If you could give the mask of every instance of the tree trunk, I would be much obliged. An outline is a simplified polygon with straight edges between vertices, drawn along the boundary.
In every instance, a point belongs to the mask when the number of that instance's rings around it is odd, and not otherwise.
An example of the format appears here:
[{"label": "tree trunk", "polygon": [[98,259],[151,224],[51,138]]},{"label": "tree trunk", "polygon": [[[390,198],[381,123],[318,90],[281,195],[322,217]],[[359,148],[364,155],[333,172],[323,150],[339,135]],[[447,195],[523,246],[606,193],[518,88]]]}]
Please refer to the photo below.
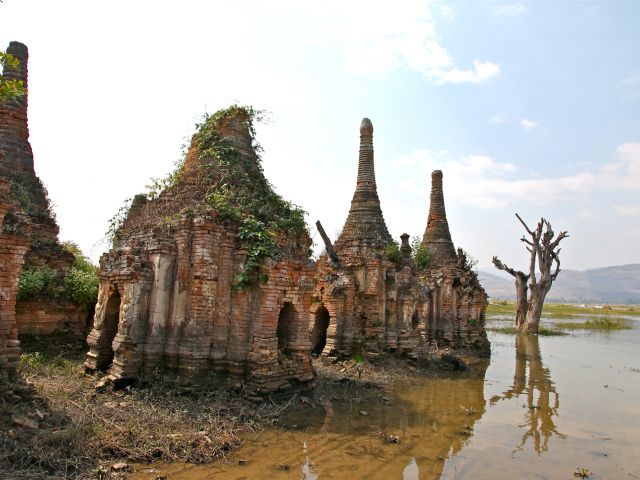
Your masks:
[{"label": "tree trunk", "polygon": [[530,288],[530,295],[528,307],[524,323],[520,327],[520,331],[524,333],[531,333],[538,334],[539,324],[546,294],[547,293],[546,289],[536,288]]},{"label": "tree trunk", "polygon": [[516,276],[515,287],[516,285],[516,328],[520,329],[521,326],[525,323],[528,306],[528,292],[527,277],[521,276]]}]

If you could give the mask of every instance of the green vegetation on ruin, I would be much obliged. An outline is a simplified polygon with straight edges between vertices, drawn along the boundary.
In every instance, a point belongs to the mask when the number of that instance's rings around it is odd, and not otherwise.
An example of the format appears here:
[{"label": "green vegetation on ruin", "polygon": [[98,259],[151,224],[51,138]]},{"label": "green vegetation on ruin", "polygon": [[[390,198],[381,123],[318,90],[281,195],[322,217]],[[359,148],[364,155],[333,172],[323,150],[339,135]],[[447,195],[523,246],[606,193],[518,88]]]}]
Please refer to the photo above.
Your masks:
[{"label": "green vegetation on ruin", "polygon": [[[196,188],[200,191],[198,197],[181,206],[180,214],[198,214],[210,211],[215,212],[220,221],[238,228],[241,246],[247,253],[243,272],[235,278],[236,286],[242,288],[268,281],[267,275],[259,269],[265,258],[277,260],[285,253],[275,242],[279,234],[294,237],[307,230],[304,210],[279,196],[264,174],[259,153],[262,149],[255,139],[255,123],[264,119],[264,113],[247,106],[233,105],[212,115],[205,114],[202,122],[196,125],[196,131],[192,140],[192,146],[198,153],[198,163],[185,175],[185,158],[178,162],[174,171],[163,179],[153,179],[145,196],[152,201],[158,199],[166,192],[179,193],[182,188]],[[256,158],[241,154],[221,133],[221,128],[234,119],[239,119],[249,132]],[[107,236],[111,239],[118,238],[129,213],[130,199],[110,221]],[[169,225],[175,216],[170,215],[157,219],[159,224]]]},{"label": "green vegetation on ruin", "polygon": [[411,241],[412,255],[415,265],[418,270],[424,270],[428,265],[431,259],[431,254],[428,250],[427,246],[422,244],[421,240],[418,236],[414,236]]},{"label": "green vegetation on ruin", "polygon": [[[27,93],[23,80],[18,80],[7,77],[0,72],[0,103],[6,101],[22,97]],[[0,71],[12,70],[16,70],[19,68],[20,62],[16,57],[3,51],[0,51]]]},{"label": "green vegetation on ruin", "polygon": [[87,257],[83,255],[78,246],[72,242],[65,242],[61,246],[75,255],[75,261],[64,277],[59,276],[56,271],[46,265],[41,267],[25,266],[22,270],[19,278],[17,300],[21,301],[34,300],[56,300],[67,299],[81,307],[91,306],[96,303],[99,283],[97,275],[97,267],[93,265]]},{"label": "green vegetation on ruin", "polygon": [[17,171],[10,174],[10,193],[13,199],[20,207],[23,213],[40,222],[46,222],[55,224],[55,213],[45,187],[39,178],[26,173]]},{"label": "green vegetation on ruin", "polygon": [[402,265],[402,255],[400,249],[400,247],[398,243],[394,241],[386,246],[384,249],[384,254],[387,258],[390,261],[396,265],[396,269],[399,270]]}]

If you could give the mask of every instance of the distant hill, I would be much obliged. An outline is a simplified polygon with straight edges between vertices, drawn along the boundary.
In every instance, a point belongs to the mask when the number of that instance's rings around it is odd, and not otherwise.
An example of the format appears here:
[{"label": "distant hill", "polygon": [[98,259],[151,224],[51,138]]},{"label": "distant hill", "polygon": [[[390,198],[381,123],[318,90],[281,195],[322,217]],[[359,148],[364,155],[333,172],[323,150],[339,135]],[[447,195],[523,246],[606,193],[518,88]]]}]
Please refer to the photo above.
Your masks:
[{"label": "distant hill", "polygon": [[[628,264],[584,271],[562,270],[548,295],[547,300],[552,301],[576,303],[611,303],[640,304],[640,264]],[[478,273],[481,282],[490,297],[496,299],[515,300],[515,290],[514,281],[500,272],[493,273],[481,269]]]}]

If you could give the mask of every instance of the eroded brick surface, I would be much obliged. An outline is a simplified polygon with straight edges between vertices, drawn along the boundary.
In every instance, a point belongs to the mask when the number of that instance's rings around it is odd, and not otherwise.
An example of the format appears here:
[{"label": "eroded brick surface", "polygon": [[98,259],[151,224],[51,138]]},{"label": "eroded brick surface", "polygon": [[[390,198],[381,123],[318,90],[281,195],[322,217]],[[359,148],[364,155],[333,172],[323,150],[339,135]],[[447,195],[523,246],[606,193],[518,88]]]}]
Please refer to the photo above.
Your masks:
[{"label": "eroded brick surface", "polygon": [[19,219],[13,212],[14,208],[9,199],[9,184],[0,176],[0,319],[0,382],[6,377],[12,375],[18,363],[20,352],[15,314],[16,299],[19,275],[29,243],[28,231]]}]

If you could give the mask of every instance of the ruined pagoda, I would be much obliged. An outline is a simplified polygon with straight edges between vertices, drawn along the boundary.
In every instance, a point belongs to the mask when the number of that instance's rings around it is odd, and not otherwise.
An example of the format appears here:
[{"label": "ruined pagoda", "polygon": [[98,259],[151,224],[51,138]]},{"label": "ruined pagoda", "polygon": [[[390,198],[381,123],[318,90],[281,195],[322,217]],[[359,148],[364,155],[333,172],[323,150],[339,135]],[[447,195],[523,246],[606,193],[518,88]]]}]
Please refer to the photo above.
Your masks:
[{"label": "ruined pagoda", "polygon": [[431,253],[431,262],[420,271],[413,262],[407,233],[402,235],[399,246],[388,232],[378,196],[375,175],[372,122],[364,117],[360,127],[360,145],[356,186],[347,220],[335,244],[331,244],[319,221],[317,225],[325,244],[327,252],[319,260],[316,267],[317,281],[312,302],[309,328],[313,354],[348,356],[358,353],[372,357],[389,351],[414,357],[425,353],[432,343],[473,349],[486,353],[488,345],[484,329],[484,314],[486,306],[486,296],[462,250],[456,253],[451,237],[446,216],[442,186],[442,171],[433,171],[431,199],[426,230],[422,242]]},{"label": "ruined pagoda", "polygon": [[314,377],[310,359],[307,321],[313,283],[313,265],[308,258],[311,241],[305,227],[303,213],[275,193],[264,175],[254,146],[252,109],[234,105],[207,118],[193,137],[185,162],[167,181],[164,190],[155,198],[137,195],[115,236],[113,248],[101,257],[99,273],[100,286],[93,329],[88,336],[89,351],[84,365],[88,371],[105,370],[108,380],[117,385],[140,379],[150,379],[159,374],[184,384],[226,384],[254,395],[287,390],[304,390],[313,386]]},{"label": "ruined pagoda", "polygon": [[[0,303],[0,375],[15,368],[20,352],[18,334],[33,334],[42,335],[63,332],[85,335],[88,306],[78,306],[67,298],[53,291],[64,286],[64,279],[75,259],[74,255],[62,247],[58,240],[58,227],[44,185],[35,173],[34,157],[29,138],[28,111],[28,96],[24,95],[0,102],[0,217],[2,224],[0,235],[0,269],[2,273]],[[3,76],[11,80],[21,81],[24,87],[28,87],[28,49],[23,43],[12,41],[5,51],[20,62],[16,68],[4,67]],[[27,269],[31,272],[46,271],[54,287],[42,292],[27,292],[19,295],[19,276]]]}]

